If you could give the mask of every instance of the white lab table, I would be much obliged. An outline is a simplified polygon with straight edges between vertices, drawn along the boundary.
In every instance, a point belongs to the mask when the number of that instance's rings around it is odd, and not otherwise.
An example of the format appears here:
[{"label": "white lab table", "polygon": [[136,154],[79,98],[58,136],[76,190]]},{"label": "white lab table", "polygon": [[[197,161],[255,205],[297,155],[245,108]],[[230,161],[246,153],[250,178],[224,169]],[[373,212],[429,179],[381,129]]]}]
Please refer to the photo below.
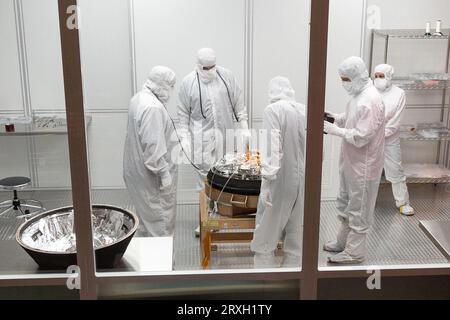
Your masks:
[{"label": "white lab table", "polygon": [[110,272],[110,271],[153,272],[158,272],[173,271],[173,238],[166,237],[158,238],[135,238],[131,241],[125,254],[120,263],[112,270],[104,270]]},{"label": "white lab table", "polygon": [[[173,270],[173,238],[138,238],[134,237],[131,241],[121,261],[112,269],[102,270],[97,270],[100,272],[129,272],[138,273],[165,272]],[[31,275],[54,274],[66,274],[65,270],[42,270],[34,261],[20,246],[15,240],[8,240],[6,241],[0,241],[0,276],[15,275]]]}]

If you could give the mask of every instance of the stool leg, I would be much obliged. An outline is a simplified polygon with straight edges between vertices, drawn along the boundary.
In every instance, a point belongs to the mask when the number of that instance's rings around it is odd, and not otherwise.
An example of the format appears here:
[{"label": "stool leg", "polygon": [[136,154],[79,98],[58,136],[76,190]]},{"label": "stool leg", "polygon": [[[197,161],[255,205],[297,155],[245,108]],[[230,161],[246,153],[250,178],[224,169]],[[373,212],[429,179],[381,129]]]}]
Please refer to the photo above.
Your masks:
[{"label": "stool leg", "polygon": [[37,206],[25,204],[21,204],[21,208],[22,207],[33,209],[44,210],[46,209],[40,206]]},{"label": "stool leg", "polygon": [[21,204],[25,206],[25,205],[29,205],[40,208],[44,208],[43,204],[42,203],[42,202],[35,200],[30,199],[28,200],[21,200]]},{"label": "stool leg", "polygon": [[4,215],[7,215],[5,214],[10,212],[15,208],[11,206],[9,209],[7,209],[4,211],[0,213],[0,217]]},{"label": "stool leg", "polygon": [[18,208],[21,214],[21,215],[16,217],[16,219],[29,218],[27,217],[32,216],[32,214],[27,214],[22,210],[22,206]]},{"label": "stool leg", "polygon": [[25,215],[24,211],[23,211],[21,206],[19,206],[18,209],[22,215]]},{"label": "stool leg", "polygon": [[0,203],[0,209],[3,208],[8,208],[12,206],[12,202],[11,200],[7,200]]}]

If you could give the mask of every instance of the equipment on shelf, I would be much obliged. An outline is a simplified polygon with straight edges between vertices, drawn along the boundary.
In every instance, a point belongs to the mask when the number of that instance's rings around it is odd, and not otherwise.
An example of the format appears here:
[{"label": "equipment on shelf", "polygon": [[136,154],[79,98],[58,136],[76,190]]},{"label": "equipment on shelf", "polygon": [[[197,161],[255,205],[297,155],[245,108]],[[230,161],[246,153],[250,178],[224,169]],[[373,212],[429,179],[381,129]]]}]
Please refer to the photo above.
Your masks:
[{"label": "equipment on shelf", "polygon": [[431,29],[431,23],[429,22],[426,23],[426,28],[425,35],[426,37],[431,36],[432,36]]},{"label": "equipment on shelf", "polygon": [[[8,117],[0,116],[0,124],[4,124],[6,128],[0,127],[0,136],[28,136],[51,135],[65,135],[68,131],[66,118],[61,116],[42,116],[27,117]],[[85,118],[86,125],[89,126],[92,120],[92,116],[88,114]]]},{"label": "equipment on shelf", "polygon": [[429,22],[426,23],[426,30],[424,36],[427,37],[435,36],[436,37],[440,37],[444,36],[441,29],[442,29],[442,20],[437,20],[436,25],[436,31],[433,33],[431,33],[431,23]]},{"label": "equipment on shelf", "polygon": [[63,128],[67,126],[67,122],[66,118],[65,118],[54,116],[50,117],[34,117],[34,122],[36,130],[37,129],[46,129]]},{"label": "equipment on shelf", "polygon": [[439,20],[436,23],[436,30],[434,34],[432,35],[435,36],[444,36],[444,35],[441,30],[442,22],[443,21]]},{"label": "equipment on shelf", "polygon": [[429,40],[438,39],[446,39],[450,38],[450,29],[441,29],[443,36],[436,36],[433,34],[429,36],[424,35],[423,30],[424,29],[380,29],[378,30],[373,30],[373,35],[385,38],[388,37],[389,39],[393,38],[404,39],[431,39]]},{"label": "equipment on shelf", "polygon": [[450,170],[442,166],[433,164],[405,164],[404,169],[405,175],[410,179],[432,179],[450,181]]},{"label": "equipment on shelf", "polygon": [[18,116],[0,116],[0,124],[4,125],[5,131],[5,132],[10,133],[16,132],[15,131],[15,126],[18,124],[29,124],[33,121],[30,117]]}]

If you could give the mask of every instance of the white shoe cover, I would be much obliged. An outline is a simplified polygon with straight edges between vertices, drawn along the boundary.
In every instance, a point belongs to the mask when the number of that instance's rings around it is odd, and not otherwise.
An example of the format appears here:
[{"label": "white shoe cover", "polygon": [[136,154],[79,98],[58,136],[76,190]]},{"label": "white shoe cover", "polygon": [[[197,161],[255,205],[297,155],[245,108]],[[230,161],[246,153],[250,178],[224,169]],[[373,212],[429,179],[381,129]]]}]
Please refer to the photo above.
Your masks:
[{"label": "white shoe cover", "polygon": [[401,206],[400,209],[399,208],[401,214],[407,216],[413,216],[415,213],[413,208],[409,205],[403,205],[405,206]]},{"label": "white shoe cover", "polygon": [[350,256],[349,254],[344,251],[344,252],[337,254],[333,256],[329,256],[328,258],[328,262],[334,264],[358,264],[363,263],[365,259],[363,258],[358,258]]}]

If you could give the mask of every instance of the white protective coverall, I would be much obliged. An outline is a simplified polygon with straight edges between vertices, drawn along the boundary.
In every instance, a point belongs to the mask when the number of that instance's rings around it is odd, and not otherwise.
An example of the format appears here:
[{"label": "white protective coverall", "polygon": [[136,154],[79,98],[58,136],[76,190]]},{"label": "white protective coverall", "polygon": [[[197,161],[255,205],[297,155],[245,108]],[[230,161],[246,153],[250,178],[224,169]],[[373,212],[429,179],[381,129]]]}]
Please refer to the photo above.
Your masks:
[{"label": "white protective coverall", "polygon": [[232,72],[216,65],[216,53],[211,49],[205,48],[198,52],[197,69],[183,79],[179,94],[178,114],[180,121],[180,134],[183,147],[195,165],[203,172],[199,172],[198,191],[204,190],[204,180],[209,170],[223,156],[225,151],[234,151],[234,145],[229,146],[225,145],[227,130],[241,129],[248,136],[248,117],[241,90]]},{"label": "white protective coverall", "polygon": [[124,179],[130,196],[141,222],[141,227],[137,235],[157,237],[173,236],[175,227],[176,205],[177,173],[177,159],[172,158],[172,153],[178,142],[174,136],[174,127],[165,106],[169,99],[176,81],[175,73],[166,67],[159,66],[152,69],[149,77],[142,90],[133,97],[130,103],[128,125],[124,154]]},{"label": "white protective coverall", "polygon": [[386,122],[385,137],[386,135],[385,150],[385,163],[384,167],[386,178],[392,185],[393,193],[397,206],[404,215],[413,215],[414,211],[409,202],[409,194],[406,182],[406,177],[403,170],[402,163],[402,158],[400,138],[400,127],[403,114],[406,104],[406,96],[404,90],[392,84],[392,80],[394,75],[394,68],[389,65],[383,64],[375,67],[375,74],[383,74],[385,79],[379,78],[375,78],[375,85],[381,94],[385,105]]},{"label": "white protective coverall", "polygon": [[256,226],[251,248],[255,255],[254,260],[256,268],[277,267],[274,253],[280,240],[284,239],[284,267],[298,267],[300,263],[303,217],[304,191],[304,161],[306,126],[306,107],[295,102],[295,93],[288,79],[281,77],[276,77],[269,83],[269,95],[271,104],[264,111],[264,125],[268,138],[268,150],[262,150],[262,172],[263,178],[257,213]]},{"label": "white protective coverall", "polygon": [[384,161],[385,125],[384,105],[381,96],[371,81],[366,66],[360,57],[350,57],[343,62],[339,69],[339,73],[342,78],[347,78],[352,81],[343,81],[344,88],[352,97],[347,106],[345,114],[335,115],[335,125],[325,121],[325,132],[332,135],[338,136],[343,139],[340,160],[340,192],[337,202],[340,213],[338,217],[341,223],[336,242],[327,243],[324,247],[325,251],[341,252],[334,256],[329,257],[329,262],[336,263],[359,263],[363,261],[367,253],[366,241],[368,233],[373,223],[373,217]]}]

